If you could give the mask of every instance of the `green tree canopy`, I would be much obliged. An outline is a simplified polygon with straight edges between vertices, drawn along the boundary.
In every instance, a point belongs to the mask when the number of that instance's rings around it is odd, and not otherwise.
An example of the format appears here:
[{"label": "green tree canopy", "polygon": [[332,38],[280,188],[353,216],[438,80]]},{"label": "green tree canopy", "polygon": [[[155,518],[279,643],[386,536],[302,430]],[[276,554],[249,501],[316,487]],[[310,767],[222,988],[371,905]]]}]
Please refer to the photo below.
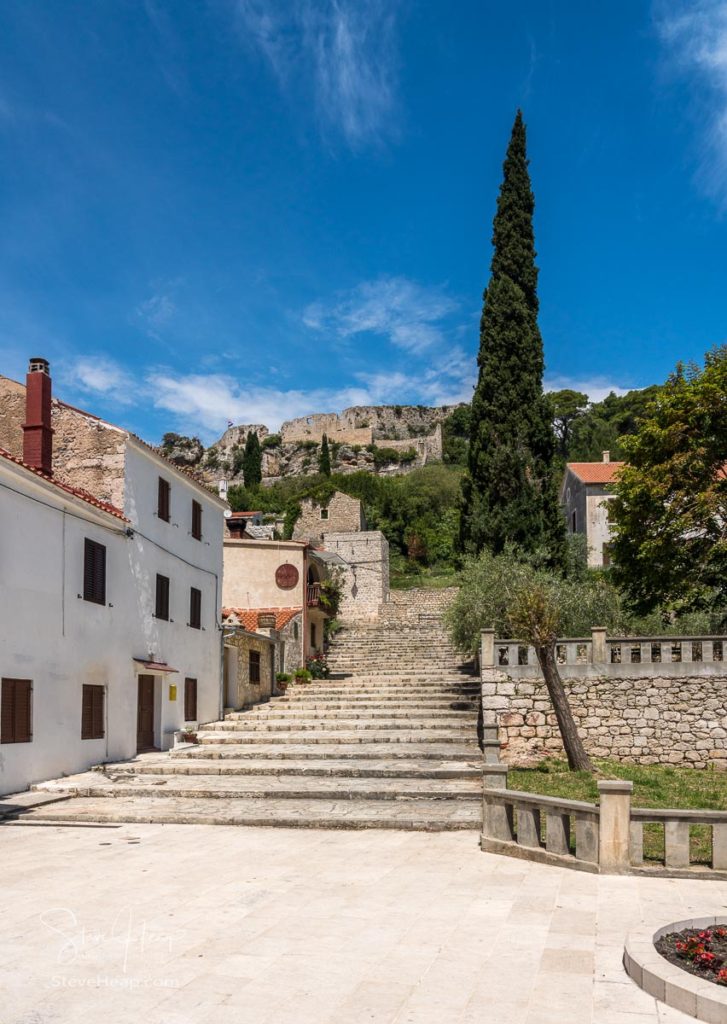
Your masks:
[{"label": "green tree canopy", "polygon": [[461,550],[472,555],[486,548],[498,553],[510,542],[528,549],[546,547],[554,564],[561,562],[564,554],[564,523],[558,502],[553,463],[555,445],[549,403],[542,390],[543,348],[537,321],[538,306],[533,223],[534,200],[528,169],[525,124],[518,110],[507,152],[493,229],[493,252],[490,280],[485,292],[480,331],[479,376],[471,407],[471,428],[467,474],[463,480],[460,537]]},{"label": "green tree canopy", "polygon": [[571,437],[574,424],[578,419],[584,416],[589,404],[589,400],[586,394],[569,389],[558,390],[548,395],[552,411],[553,425],[557,441],[558,452],[563,459],[568,459]]},{"label": "green tree canopy", "polygon": [[658,393],[636,433],[622,442],[628,462],[615,483],[616,496],[609,505],[609,516],[613,529],[612,552],[615,576],[634,608],[643,614],[661,605],[666,611],[724,607],[727,603],[727,356],[727,345],[706,354],[704,368],[680,366]]},{"label": "green tree canopy", "polygon": [[250,431],[247,436],[242,463],[243,475],[245,488],[249,489],[258,487],[262,480],[262,453],[259,439],[256,432]]},{"label": "green tree canopy", "polygon": [[331,463],[329,447],[327,435],[323,433],[319,457],[319,472],[329,478],[331,474]]}]

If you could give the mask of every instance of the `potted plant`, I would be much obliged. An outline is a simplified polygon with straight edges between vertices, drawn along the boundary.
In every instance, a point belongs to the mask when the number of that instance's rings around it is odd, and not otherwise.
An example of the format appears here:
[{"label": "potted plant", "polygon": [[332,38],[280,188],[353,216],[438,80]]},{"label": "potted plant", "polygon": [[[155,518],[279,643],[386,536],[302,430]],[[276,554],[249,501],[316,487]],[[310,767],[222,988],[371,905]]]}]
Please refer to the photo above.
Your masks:
[{"label": "potted plant", "polygon": [[322,653],[318,652],[307,659],[306,666],[312,678],[317,679],[327,679],[330,675],[330,670],[325,657]]},{"label": "potted plant", "polygon": [[311,672],[305,667],[301,667],[296,670],[295,675],[295,679],[296,683],[303,684],[310,683],[312,676]]},{"label": "potted plant", "polygon": [[197,733],[195,729],[191,727],[183,726],[177,735],[180,743],[190,743],[195,744],[199,743]]},{"label": "potted plant", "polygon": [[276,688],[279,694],[284,695],[291,677],[290,673],[281,672],[276,673]]}]

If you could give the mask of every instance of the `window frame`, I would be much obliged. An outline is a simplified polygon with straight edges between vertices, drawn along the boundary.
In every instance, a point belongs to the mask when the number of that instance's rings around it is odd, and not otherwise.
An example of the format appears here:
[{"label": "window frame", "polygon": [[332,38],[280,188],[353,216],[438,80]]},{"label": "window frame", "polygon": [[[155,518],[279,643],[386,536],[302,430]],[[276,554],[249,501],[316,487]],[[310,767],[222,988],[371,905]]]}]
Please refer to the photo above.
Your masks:
[{"label": "window frame", "polygon": [[84,601],[102,606],[106,606],[106,590],[107,576],[106,572],[107,550],[105,545],[88,537],[84,537],[83,595]]},{"label": "window frame", "polygon": [[96,740],[105,738],[105,716],[106,686],[99,684],[82,684],[81,735],[81,740]]},{"label": "window frame", "polygon": [[157,517],[163,521],[169,523],[171,519],[171,484],[163,477],[159,475],[158,480],[157,509]]},{"label": "window frame", "polygon": [[261,653],[259,650],[252,649],[249,651],[248,664],[249,680],[250,684],[259,685],[261,681],[262,674],[261,670],[262,666]]},{"label": "window frame", "polygon": [[[0,681],[0,744],[8,744],[32,742],[33,738],[33,681],[29,679],[23,679],[8,677],[3,677]],[[26,691],[27,721],[23,722],[25,729],[18,729],[18,691]]]},{"label": "window frame", "polygon": [[155,605],[155,618],[162,621],[170,621],[170,578],[160,573],[156,573],[156,580]]},{"label": "window frame", "polygon": [[202,609],[202,593],[201,589],[194,587],[190,587],[190,597],[189,620],[188,624],[190,628],[201,629]]},{"label": "window frame", "polygon": [[191,536],[196,540],[201,541],[203,536],[202,530],[203,514],[203,509],[201,503],[194,498],[192,501],[192,511]]}]

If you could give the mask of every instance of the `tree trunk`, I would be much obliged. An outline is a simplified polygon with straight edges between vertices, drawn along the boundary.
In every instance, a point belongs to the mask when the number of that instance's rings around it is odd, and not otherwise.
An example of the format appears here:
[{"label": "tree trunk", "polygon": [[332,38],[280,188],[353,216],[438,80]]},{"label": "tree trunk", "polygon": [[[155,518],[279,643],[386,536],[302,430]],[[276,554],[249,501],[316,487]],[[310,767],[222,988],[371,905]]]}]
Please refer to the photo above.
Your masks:
[{"label": "tree trunk", "polygon": [[559,729],[570,769],[574,771],[584,771],[593,772],[594,768],[586,752],[576,726],[561,677],[559,673],[555,655],[555,644],[536,647],[536,652],[558,723]]}]

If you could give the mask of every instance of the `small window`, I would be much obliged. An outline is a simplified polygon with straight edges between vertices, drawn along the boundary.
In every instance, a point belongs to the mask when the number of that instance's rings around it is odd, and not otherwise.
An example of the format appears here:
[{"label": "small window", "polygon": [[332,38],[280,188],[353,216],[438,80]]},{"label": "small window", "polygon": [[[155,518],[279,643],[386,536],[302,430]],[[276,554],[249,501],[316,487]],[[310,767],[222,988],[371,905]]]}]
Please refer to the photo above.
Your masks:
[{"label": "small window", "polygon": [[197,722],[197,678],[186,678],[184,692],[184,717],[186,722]]},{"label": "small window", "polygon": [[329,509],[327,508],[321,508],[320,511],[320,516],[321,520],[328,520],[329,518]]},{"label": "small window", "polygon": [[0,743],[11,743],[30,742],[32,738],[31,715],[32,693],[32,680],[3,678],[1,684],[0,707]]},{"label": "small window", "polygon": [[293,625],[293,635],[295,641],[299,640],[299,625],[296,621]]},{"label": "small window", "polygon": [[255,684],[259,684],[261,680],[261,656],[259,651],[250,650],[249,655],[249,682]]},{"label": "small window", "polygon": [[202,540],[202,507],[200,503],[193,499],[192,504],[192,537],[197,540]]},{"label": "small window", "polygon": [[86,538],[84,546],[84,600],[102,605],[106,604],[106,546]]},{"label": "small window", "polygon": [[573,510],[571,514],[571,528],[573,533],[577,533],[577,515],[576,510]]},{"label": "small window", "polygon": [[166,522],[170,522],[170,485],[168,481],[160,477],[158,481],[158,503],[157,514],[160,519]]},{"label": "small window", "polygon": [[310,628],[310,638],[311,646],[314,650],[316,647],[316,635],[317,637],[316,625],[313,623],[311,623]]},{"label": "small window", "polygon": [[169,620],[169,603],[170,581],[168,577],[158,574],[156,575],[156,607],[155,614],[156,618],[164,620]]},{"label": "small window", "polygon": [[199,589],[192,587],[190,590],[190,617],[189,624],[191,628],[201,629],[201,606],[202,594]]},{"label": "small window", "polygon": [[104,716],[104,687],[100,685],[88,685],[84,684],[82,690],[81,738],[84,740],[89,739],[100,739],[105,737]]}]

